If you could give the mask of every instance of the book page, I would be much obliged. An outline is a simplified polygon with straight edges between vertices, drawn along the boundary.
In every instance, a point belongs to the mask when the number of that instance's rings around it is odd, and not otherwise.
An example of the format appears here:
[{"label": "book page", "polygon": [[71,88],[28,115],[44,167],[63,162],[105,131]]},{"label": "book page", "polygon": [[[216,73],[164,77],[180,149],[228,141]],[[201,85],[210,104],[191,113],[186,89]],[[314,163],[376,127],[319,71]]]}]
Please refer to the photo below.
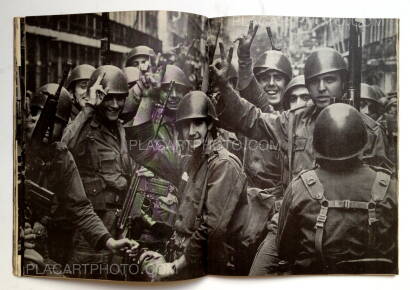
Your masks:
[{"label": "book page", "polygon": [[[203,77],[207,74],[205,49],[207,33],[207,17],[188,13],[164,11],[120,12],[41,16],[33,16],[17,19],[15,23],[16,127],[15,172],[16,176],[14,205],[16,213],[14,231],[16,242],[13,259],[15,275],[92,279],[142,281],[156,281],[166,278],[167,273],[176,270],[172,262],[183,255],[184,248],[195,228],[188,218],[177,232],[175,225],[178,215],[180,178],[169,181],[161,172],[162,165],[152,168],[147,160],[135,161],[130,155],[135,139],[125,139],[125,130],[138,133],[141,119],[137,112],[148,98],[156,101],[150,109],[149,117],[154,124],[155,138],[167,144],[175,156],[181,156],[177,141],[177,129],[174,123],[177,106],[182,96],[191,91],[201,91]],[[171,280],[191,279],[205,274],[203,265],[198,263],[195,267],[190,265]],[[89,96],[94,84],[103,86],[98,105]],[[98,146],[87,144],[90,140],[97,140]]]},{"label": "book page", "polygon": [[191,279],[206,275],[243,276],[316,274],[398,274],[397,218],[398,54],[398,20],[261,16],[238,16],[215,18],[180,12],[156,11],[119,12],[25,17],[16,28],[16,126],[15,172],[17,189],[14,203],[16,210],[14,270],[17,275],[85,279],[155,282]]}]

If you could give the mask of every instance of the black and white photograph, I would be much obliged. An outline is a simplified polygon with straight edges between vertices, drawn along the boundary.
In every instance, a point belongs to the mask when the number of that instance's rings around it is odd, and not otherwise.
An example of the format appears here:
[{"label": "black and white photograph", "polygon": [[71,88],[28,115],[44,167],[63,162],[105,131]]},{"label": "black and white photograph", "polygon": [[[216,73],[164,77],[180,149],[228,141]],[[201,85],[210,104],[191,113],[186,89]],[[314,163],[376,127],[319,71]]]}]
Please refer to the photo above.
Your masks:
[{"label": "black and white photograph", "polygon": [[13,271],[16,276],[142,282],[181,281],[210,275],[248,278],[299,275],[399,275],[398,210],[399,18],[348,18],[256,15],[215,17],[176,11],[148,10],[143,11],[107,12],[18,17],[14,18],[14,218]]}]

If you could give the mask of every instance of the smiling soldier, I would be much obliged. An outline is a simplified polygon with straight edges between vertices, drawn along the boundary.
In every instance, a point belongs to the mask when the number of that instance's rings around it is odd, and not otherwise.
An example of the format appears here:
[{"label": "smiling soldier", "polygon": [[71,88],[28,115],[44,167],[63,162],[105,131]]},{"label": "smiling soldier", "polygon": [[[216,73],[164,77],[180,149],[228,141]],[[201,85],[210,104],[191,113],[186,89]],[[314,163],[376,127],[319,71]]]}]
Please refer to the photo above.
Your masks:
[{"label": "smiling soldier", "polygon": [[[166,259],[171,262],[163,260],[156,267],[153,279],[174,279],[191,278],[202,275],[204,271],[211,274],[228,274],[232,270],[230,262],[234,254],[232,250],[235,242],[232,237],[235,230],[235,221],[233,217],[239,205],[246,202],[246,177],[242,170],[240,161],[235,156],[225,149],[217,136],[216,122],[218,121],[214,107],[210,99],[202,91],[192,91],[184,96],[180,102],[176,114],[176,125],[190,154],[184,156],[172,150],[172,145],[158,150],[153,147],[143,151],[138,151],[140,147],[149,148],[145,146],[135,146],[131,152],[135,158],[157,174],[178,186],[180,194],[180,203],[178,208],[174,234],[169,243]],[[150,112],[153,106],[152,94],[149,87],[142,100],[140,109],[136,117],[139,122],[144,121],[141,125],[127,128],[127,139],[132,140],[138,140],[142,143],[152,141],[154,134]],[[147,252],[142,258],[150,256]]]},{"label": "smiling soldier", "polygon": [[[119,116],[124,106],[128,90],[127,80],[123,72],[117,67],[110,65],[104,65],[95,70],[91,76],[87,87],[88,101],[75,120],[67,127],[62,139],[74,156],[87,196],[90,200],[94,209],[112,235],[116,236],[115,217],[116,210],[121,208],[128,188],[128,182],[135,169],[135,165],[129,156],[126,144],[124,128],[119,120]],[[95,251],[85,239],[82,232],[77,231],[74,236],[74,250],[72,262],[78,264],[110,264],[112,254],[107,251]],[[99,272],[96,277],[107,278],[106,273]],[[83,277],[89,277],[90,272],[83,272],[79,275]]]}]

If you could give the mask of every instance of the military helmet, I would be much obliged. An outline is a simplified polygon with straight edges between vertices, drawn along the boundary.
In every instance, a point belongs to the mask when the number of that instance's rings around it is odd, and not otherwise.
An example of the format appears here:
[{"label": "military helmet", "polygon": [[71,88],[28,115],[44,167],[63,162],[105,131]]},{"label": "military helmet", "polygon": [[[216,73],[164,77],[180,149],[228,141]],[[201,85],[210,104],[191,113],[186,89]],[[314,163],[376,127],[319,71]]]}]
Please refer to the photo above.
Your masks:
[{"label": "military helmet", "polygon": [[326,73],[340,71],[347,72],[347,67],[345,62],[341,54],[335,50],[331,48],[321,48],[314,51],[306,60],[304,70],[304,74],[306,82],[319,75]]},{"label": "military helmet", "polygon": [[67,80],[67,89],[70,90],[74,84],[75,81],[82,80],[89,80],[92,74],[95,70],[95,67],[92,66],[88,64],[82,64],[77,66],[70,72],[70,73]]},{"label": "military helmet", "polygon": [[361,83],[360,92],[360,99],[370,100],[371,101],[378,104],[378,105],[382,106],[381,99],[382,97],[379,92],[376,91],[373,86],[371,86],[365,83]]},{"label": "military helmet", "polygon": [[190,88],[192,87],[192,85],[188,79],[183,71],[178,66],[169,64],[167,66],[166,64],[165,72],[163,78],[161,82],[161,85],[170,84],[172,80],[173,81],[177,84]]},{"label": "military helmet", "polygon": [[120,68],[112,65],[104,65],[97,68],[93,73],[88,83],[87,90],[94,84],[99,76],[105,73],[105,74],[101,82],[103,89],[109,94],[128,94],[128,86],[127,79],[125,75]]},{"label": "military helmet", "polygon": [[215,108],[208,96],[204,92],[200,91],[192,91],[183,96],[178,106],[176,114],[176,122],[183,121],[189,119],[206,118],[210,118],[214,121],[218,121],[218,119]]},{"label": "military helmet", "polygon": [[[37,90],[32,99],[30,103],[31,107],[35,107],[43,109],[47,99],[49,95],[53,95],[56,93],[59,86],[57,83],[51,83],[44,85]],[[69,119],[71,112],[72,100],[68,91],[63,87],[60,94],[57,106],[56,112],[56,116],[62,120],[67,123]]]},{"label": "military helmet", "polygon": [[295,77],[290,81],[285,89],[282,100],[282,102],[287,103],[289,103],[289,99],[291,90],[294,88],[301,86],[306,87],[305,83],[305,79],[303,75],[300,75]]},{"label": "military helmet", "polygon": [[367,142],[367,133],[365,125],[361,115],[355,108],[349,105],[341,103],[337,103],[328,106],[321,111],[316,120],[313,136],[313,147],[317,158],[329,160],[346,160],[352,158],[361,154]]},{"label": "military helmet", "polygon": [[287,56],[285,56],[282,52],[273,50],[266,51],[258,58],[253,67],[253,73],[256,75],[267,71],[272,69],[281,72],[287,76],[288,80],[292,79],[292,69],[291,64]]},{"label": "military helmet", "polygon": [[127,67],[123,68],[123,71],[126,77],[127,81],[129,87],[133,86],[141,77],[142,75],[141,71],[136,67],[130,66],[131,67]]},{"label": "military helmet", "polygon": [[154,50],[147,46],[141,45],[135,47],[128,53],[126,62],[126,66],[130,66],[131,64],[132,59],[137,56],[141,56],[140,55],[151,57],[150,58],[155,56]]}]

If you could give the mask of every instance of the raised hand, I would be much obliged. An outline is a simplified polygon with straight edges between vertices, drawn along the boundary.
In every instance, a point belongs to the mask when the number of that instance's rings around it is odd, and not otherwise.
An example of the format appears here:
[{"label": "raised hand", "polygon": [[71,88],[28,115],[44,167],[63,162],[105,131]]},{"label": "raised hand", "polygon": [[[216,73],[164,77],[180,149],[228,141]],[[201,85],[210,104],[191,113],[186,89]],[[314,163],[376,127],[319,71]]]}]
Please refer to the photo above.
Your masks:
[{"label": "raised hand", "polygon": [[252,43],[254,39],[259,26],[257,23],[254,27],[253,21],[250,21],[249,27],[248,29],[248,33],[242,36],[237,38],[234,42],[238,41],[239,44],[237,54],[238,52],[238,58],[249,58],[250,56],[250,50]]},{"label": "raised hand", "polygon": [[108,93],[108,91],[105,91],[101,83],[105,76],[105,73],[98,75],[97,79],[93,85],[89,88],[89,93],[88,91],[89,96],[88,101],[87,103],[92,106],[97,106],[101,104],[104,98]]},{"label": "raised hand", "polygon": [[228,72],[231,64],[233,53],[233,47],[230,48],[227,57],[225,51],[223,43],[219,43],[221,59],[219,61],[215,61],[210,67],[212,74],[211,76],[215,83],[218,84],[224,84],[228,83],[229,78]]},{"label": "raised hand", "polygon": [[144,97],[153,98],[158,97],[159,93],[158,92],[160,89],[160,81],[158,81],[153,73],[148,72],[143,75],[142,75],[133,88],[133,92],[136,96],[144,98]]}]

